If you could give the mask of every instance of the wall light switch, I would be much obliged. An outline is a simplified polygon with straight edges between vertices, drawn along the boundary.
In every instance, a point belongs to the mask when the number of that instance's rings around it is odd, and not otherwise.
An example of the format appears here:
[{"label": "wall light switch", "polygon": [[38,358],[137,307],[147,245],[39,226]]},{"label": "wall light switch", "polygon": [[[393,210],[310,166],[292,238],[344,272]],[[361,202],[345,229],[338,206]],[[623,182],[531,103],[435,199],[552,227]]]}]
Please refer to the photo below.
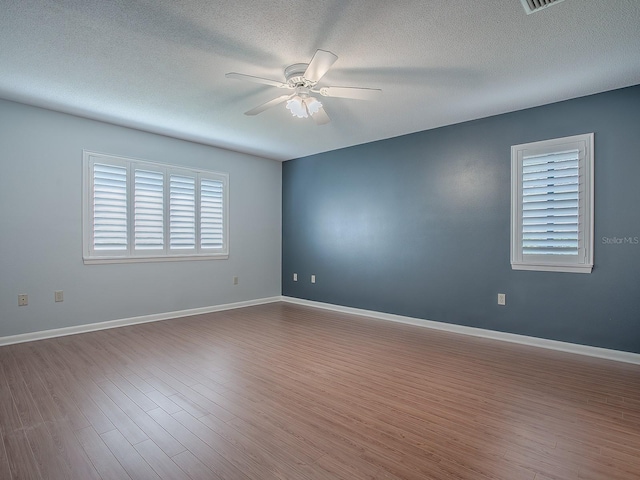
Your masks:
[{"label": "wall light switch", "polygon": [[56,291],[54,292],[54,296],[55,302],[63,302],[64,300],[63,292],[61,289],[60,291]]},{"label": "wall light switch", "polygon": [[238,285],[239,283],[239,277],[235,276],[233,278],[233,285]]},{"label": "wall light switch", "polygon": [[315,275],[311,275],[311,283],[316,283],[316,277]]},{"label": "wall light switch", "polygon": [[498,305],[506,305],[506,294],[500,293],[498,295]]},{"label": "wall light switch", "polygon": [[298,277],[297,273],[293,273],[293,281],[297,282],[298,281]]}]

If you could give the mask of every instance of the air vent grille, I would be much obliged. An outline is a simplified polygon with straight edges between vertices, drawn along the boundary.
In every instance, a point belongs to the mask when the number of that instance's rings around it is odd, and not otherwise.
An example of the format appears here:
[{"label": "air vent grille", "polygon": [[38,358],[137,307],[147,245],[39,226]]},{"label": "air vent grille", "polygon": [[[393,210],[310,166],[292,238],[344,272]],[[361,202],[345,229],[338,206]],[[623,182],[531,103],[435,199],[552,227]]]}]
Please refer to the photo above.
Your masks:
[{"label": "air vent grille", "polygon": [[545,8],[559,3],[564,0],[521,0],[522,3],[527,14],[530,14],[541,10]]}]

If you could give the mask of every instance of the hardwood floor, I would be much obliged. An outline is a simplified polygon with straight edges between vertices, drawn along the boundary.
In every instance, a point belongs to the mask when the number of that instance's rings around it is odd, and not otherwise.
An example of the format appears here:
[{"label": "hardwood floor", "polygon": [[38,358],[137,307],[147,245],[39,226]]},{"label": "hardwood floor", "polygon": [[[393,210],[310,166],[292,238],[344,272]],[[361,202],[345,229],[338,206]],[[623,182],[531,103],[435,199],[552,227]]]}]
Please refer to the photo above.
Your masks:
[{"label": "hardwood floor", "polygon": [[303,480],[358,479],[489,479],[520,480],[585,479],[629,480],[640,478],[640,367],[318,310],[289,304],[280,303],[0,347],[0,479],[238,479],[242,480],[299,479]]}]

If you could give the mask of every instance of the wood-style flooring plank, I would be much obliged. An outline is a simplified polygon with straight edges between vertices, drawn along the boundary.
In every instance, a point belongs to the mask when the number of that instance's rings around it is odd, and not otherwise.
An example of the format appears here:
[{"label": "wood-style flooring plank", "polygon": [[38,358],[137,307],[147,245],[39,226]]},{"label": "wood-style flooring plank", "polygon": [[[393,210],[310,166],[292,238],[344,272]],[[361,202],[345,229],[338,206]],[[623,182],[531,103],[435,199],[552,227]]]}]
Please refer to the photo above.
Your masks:
[{"label": "wood-style flooring plank", "polygon": [[8,460],[10,470],[12,479],[39,479],[43,478],[40,474],[37,458],[33,454],[30,443],[26,436],[24,431],[18,431],[14,433],[3,433],[2,438]]},{"label": "wood-style flooring plank", "polygon": [[391,480],[402,480],[398,477],[375,466],[356,455],[350,455],[347,457],[337,458],[337,456],[326,454],[312,463],[325,471],[330,473],[335,477],[347,480],[376,480],[380,479]]},{"label": "wood-style flooring plank", "polygon": [[181,480],[185,478],[185,472],[160,448],[151,440],[147,440],[134,445],[134,447],[161,479]]},{"label": "wood-style flooring plank", "polygon": [[[98,480],[100,477],[83,450],[78,447],[77,441],[72,429],[79,424],[87,426],[88,422],[83,417],[68,416],[68,411],[56,395],[51,395],[40,378],[41,371],[33,360],[36,356],[17,356],[16,359],[22,373],[23,381],[27,387],[38,408],[48,434],[44,435],[45,438],[50,438],[55,449],[56,461],[63,465],[64,470],[79,478],[92,479]],[[41,442],[42,439],[36,441]]]},{"label": "wood-style flooring plank", "polygon": [[[222,455],[208,443],[204,441],[193,432],[161,409],[159,408],[148,413],[203,463],[208,467],[219,477],[223,479],[230,479],[246,480],[250,478],[246,474]],[[242,457],[240,461],[245,460]]]},{"label": "wood-style flooring plank", "polygon": [[[96,385],[87,383],[88,388],[87,393],[101,410],[113,424],[122,435],[132,444],[143,441],[149,438],[124,410],[129,405],[119,405],[112,400],[103,390]],[[106,379],[102,383],[106,381]]]},{"label": "wood-style flooring plank", "polygon": [[92,427],[88,427],[74,432],[78,440],[93,463],[94,466],[101,476],[103,480],[125,480],[130,479],[130,477],[101,438]]},{"label": "wood-style flooring plank", "polygon": [[218,476],[195,456],[194,454],[187,450],[173,457],[172,460],[188,475],[191,480],[220,480],[220,477]]},{"label": "wood-style flooring plank", "polygon": [[36,461],[23,428],[5,373],[9,367],[8,363],[9,349],[0,349],[0,428],[2,443],[2,447],[6,460],[6,467],[4,471],[8,470],[10,474],[5,478],[17,479],[22,478],[37,479],[41,478]]},{"label": "wood-style flooring plank", "polygon": [[[159,425],[144,411],[140,408],[113,384],[102,383],[101,388],[111,399],[116,404],[120,407],[148,438],[152,440],[169,456],[175,455],[185,450],[185,447]],[[140,442],[131,442],[135,445]]]},{"label": "wood-style flooring plank", "polygon": [[333,479],[342,477],[325,470],[313,460],[303,461],[304,456],[297,450],[278,444],[273,435],[269,436],[250,435],[248,431],[242,431],[224,422],[214,415],[208,415],[198,419],[190,418],[187,412],[180,412],[173,416],[184,424],[197,422],[201,423],[236,447],[250,453],[253,457],[264,463],[279,477],[305,478],[311,480]]},{"label": "wood-style flooring plank", "polygon": [[48,428],[40,410],[46,411],[46,405],[39,404],[32,394],[29,388],[38,380],[31,376],[24,378],[21,369],[22,365],[18,364],[14,357],[6,359],[12,373],[7,378],[7,384],[14,400],[19,399],[16,403],[16,409],[22,425],[21,429],[24,433],[41,477],[45,479],[67,478],[71,477],[73,466],[69,464],[67,455],[61,455],[65,451],[58,438],[54,437]]},{"label": "wood-style flooring plank", "polygon": [[158,407],[159,405],[152,401],[149,397],[139,390],[124,377],[119,374],[113,374],[108,376],[108,379],[133,401],[136,405],[144,411],[152,410]]},{"label": "wood-style flooring plank", "polygon": [[150,385],[146,382],[138,375],[134,373],[135,374],[130,374],[126,376],[126,379],[139,390],[143,393],[147,394],[147,393],[151,392],[156,391],[154,387]]},{"label": "wood-style flooring plank", "polygon": [[79,380],[74,378],[66,372],[62,372],[62,376],[58,377],[60,384],[65,390],[78,408],[87,419],[97,433],[101,434],[115,429],[116,427],[105,413],[101,410],[96,402],[92,399],[88,393],[88,388],[96,388],[92,381],[88,379]]},{"label": "wood-style flooring plank", "polygon": [[283,303],[271,304],[0,347],[0,478],[62,478],[74,480],[148,478],[267,480],[387,479],[474,480],[628,480],[640,478],[640,366],[476,338]]},{"label": "wood-style flooring plank", "polygon": [[[79,429],[87,427],[91,424],[74,403],[57,380],[57,367],[48,363],[42,351],[31,345],[16,352],[16,358],[23,376],[33,395],[37,397],[37,404],[47,407],[45,420],[52,421],[64,421],[69,423],[71,429]],[[43,416],[46,412],[40,409]]]},{"label": "wood-style flooring plank", "polygon": [[118,430],[105,433],[100,436],[109,449],[131,478],[136,479],[158,480],[160,478],[151,467]]},{"label": "wood-style flooring plank", "polygon": [[251,478],[256,479],[272,479],[281,478],[285,479],[304,478],[300,473],[296,473],[286,464],[276,465],[268,455],[248,439],[242,440],[240,435],[229,435],[227,429],[211,428],[186,412],[178,412],[172,416],[188,429],[230,461],[241,471]]},{"label": "wood-style flooring plank", "polygon": [[173,414],[183,409],[168,397],[164,395],[156,390],[152,390],[144,394],[149,397],[153,402],[168,413]]},{"label": "wood-style flooring plank", "polygon": [[4,432],[0,432],[0,478],[10,480],[12,477],[11,470],[4,443]]}]

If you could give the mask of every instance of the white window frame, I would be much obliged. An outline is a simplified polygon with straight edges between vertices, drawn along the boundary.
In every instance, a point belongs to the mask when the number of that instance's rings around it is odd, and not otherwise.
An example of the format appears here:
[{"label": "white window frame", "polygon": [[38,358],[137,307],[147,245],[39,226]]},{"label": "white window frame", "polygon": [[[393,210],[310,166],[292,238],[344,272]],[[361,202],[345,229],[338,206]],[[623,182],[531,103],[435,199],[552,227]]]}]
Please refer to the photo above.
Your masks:
[{"label": "white window frame", "polygon": [[[83,195],[82,201],[83,263],[90,264],[198,260],[209,260],[228,259],[229,253],[229,174],[199,169],[195,169],[95,152],[84,150],[82,163],[83,177],[82,187]],[[127,217],[127,244],[125,250],[95,250],[93,237],[94,227],[94,195],[93,172],[95,163],[127,168],[127,195],[126,199]],[[163,247],[154,251],[150,249],[142,250],[135,248],[134,215],[134,173],[136,169],[163,173]],[[187,249],[171,249],[169,241],[169,179],[172,174],[194,177],[196,186],[195,195],[195,237],[196,247]],[[222,183],[222,246],[218,248],[206,248],[201,246],[201,229],[200,186],[203,179],[211,180]]]},{"label": "white window frame", "polygon": [[[594,133],[585,134],[511,146],[511,264],[513,270],[525,270],[582,273],[591,273],[593,266],[594,227]],[[561,255],[545,254],[531,255],[523,254],[523,178],[522,174],[523,160],[527,157],[578,150],[579,187],[578,196],[578,255]]]}]

